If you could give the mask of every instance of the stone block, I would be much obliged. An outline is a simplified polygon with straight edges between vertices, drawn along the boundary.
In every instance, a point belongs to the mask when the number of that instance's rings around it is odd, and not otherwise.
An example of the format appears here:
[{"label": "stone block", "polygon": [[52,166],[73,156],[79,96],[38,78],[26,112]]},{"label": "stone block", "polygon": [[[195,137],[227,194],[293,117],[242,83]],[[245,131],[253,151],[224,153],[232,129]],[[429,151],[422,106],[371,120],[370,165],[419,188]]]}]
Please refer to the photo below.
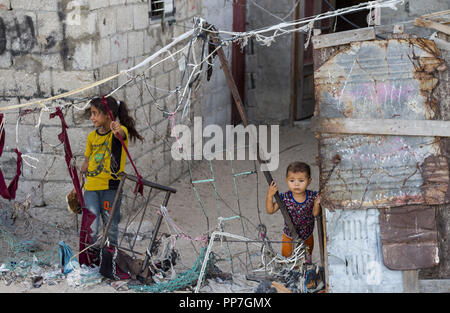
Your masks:
[{"label": "stone block", "polygon": [[144,128],[138,129],[139,133],[144,137],[144,141],[143,145],[144,145],[146,150],[144,151],[151,151],[154,147],[153,140],[154,134],[154,130],[150,127],[146,127]]},{"label": "stone block", "polygon": [[144,105],[145,106],[139,106],[141,107],[135,109],[130,112],[131,116],[135,119],[136,127],[139,130],[148,128],[150,124],[149,109],[148,107]]},{"label": "stone block", "polygon": [[9,184],[9,181],[15,176],[17,167],[16,164],[17,158],[17,154],[14,152],[5,150],[3,152],[2,157],[0,163],[2,172],[7,184]]},{"label": "stone block", "polygon": [[56,53],[49,53],[43,54],[40,56],[40,60],[42,69],[52,69],[63,70],[64,68],[64,64],[63,59],[60,53],[58,52]]},{"label": "stone block", "polygon": [[[150,103],[152,104],[147,105],[147,107],[150,111],[150,125],[155,132],[156,134],[157,130],[157,129],[156,125],[162,120],[163,114],[156,106],[154,103]],[[159,139],[160,135],[159,137],[158,135],[158,141]]]},{"label": "stone block", "polygon": [[144,54],[144,32],[142,31],[134,31],[128,33],[128,54],[127,52],[128,57],[132,57],[141,56]]},{"label": "stone block", "polygon": [[98,73],[98,79],[103,79],[114,75],[118,73],[118,65],[114,63],[114,64],[105,65],[99,68]]},{"label": "stone block", "polygon": [[[137,75],[141,75],[144,74],[146,78],[147,77],[150,77],[151,70],[148,69],[148,64],[144,64],[146,65],[141,66],[133,71],[133,74],[137,76]],[[135,57],[135,62],[136,66],[145,60],[148,57],[145,55],[141,55],[143,56],[139,56]],[[143,78],[142,75],[141,77]]]},{"label": "stone block", "polygon": [[[15,127],[19,114],[18,110],[8,110],[0,112],[4,115],[3,120],[4,125],[12,125]],[[2,101],[0,101],[0,107],[6,107],[12,105],[16,105],[18,102],[17,98],[11,98],[10,100]]]},{"label": "stone block", "polygon": [[[93,127],[92,121],[90,121],[90,107],[88,104],[85,109],[81,110],[75,109],[74,112],[74,126],[79,127]],[[87,102],[79,105],[80,108],[84,108],[87,103]]]},{"label": "stone block", "polygon": [[126,0],[126,3],[127,5],[132,4],[139,3],[143,1],[141,0]]},{"label": "stone block", "polygon": [[57,12],[53,12],[37,11],[37,21],[36,26],[37,36],[45,38],[51,36],[56,37],[55,40],[60,41],[62,38],[62,24],[59,17]]},{"label": "stone block", "polygon": [[[43,187],[44,201],[46,205],[67,210],[66,196],[73,188],[73,183],[68,181],[66,182],[44,182]],[[65,211],[64,213],[68,214]],[[53,220],[53,218],[49,220]]]},{"label": "stone block", "polygon": [[110,64],[111,54],[111,40],[108,38],[101,38],[101,39],[94,42],[93,47],[93,68],[98,68],[108,64]]},{"label": "stone block", "polygon": [[[182,83],[182,78],[183,72],[181,72],[178,66],[178,58],[176,62],[176,67],[174,67],[170,70],[169,77],[170,82],[169,87],[170,90],[174,90],[178,88],[180,91],[180,98],[189,79],[189,71],[186,71]],[[186,97],[188,91],[186,89]]]},{"label": "stone block", "polygon": [[37,1],[23,0],[10,0],[11,8],[14,10],[18,10],[39,11],[57,11],[58,9],[58,1],[52,0],[41,0]]},{"label": "stone block", "polygon": [[58,140],[58,135],[61,131],[61,127],[55,126],[44,126],[46,127],[42,127],[41,131],[42,141],[42,152],[47,154],[58,153],[58,154],[63,153],[63,147],[62,143]]},{"label": "stone block", "polygon": [[[137,156],[136,159],[134,159],[136,166],[143,177],[146,177],[150,170],[151,166],[150,159],[146,156],[148,155],[140,155],[142,156]],[[132,173],[134,174],[134,171],[132,170],[133,171]]]},{"label": "stone block", "polygon": [[[148,84],[151,86],[153,85],[153,88],[149,87],[152,92],[153,96],[157,99],[159,99],[167,97],[170,90],[170,77],[167,73],[162,73],[158,75],[158,73],[161,69],[161,66],[157,66],[153,68],[152,69],[152,74],[151,79],[152,77],[153,84]],[[159,102],[162,107],[163,103],[164,102],[160,101]]]},{"label": "stone block", "polygon": [[[84,155],[85,148],[87,137],[90,132],[95,129],[91,127],[84,127],[82,128],[78,127],[76,128],[70,128],[67,130],[72,152],[74,156]],[[61,131],[61,128],[56,126],[46,126],[41,129],[41,134],[44,141],[43,148],[43,153],[53,153],[55,148],[62,151],[64,145],[59,141],[58,136]]]},{"label": "stone block", "polygon": [[87,135],[95,129],[91,126],[92,127],[74,128],[69,128],[68,130],[68,134],[71,145],[73,155],[79,157],[79,156],[83,157],[85,152],[86,147]]},{"label": "stone block", "polygon": [[37,85],[36,81],[37,79],[35,74],[23,71],[7,70],[0,70],[0,86],[1,94],[4,96],[9,96],[16,97],[14,96],[25,97],[31,97],[37,93]]},{"label": "stone block", "polygon": [[75,70],[85,70],[92,69],[93,67],[93,58],[94,52],[93,54],[94,49],[92,41],[88,41],[86,42],[79,42],[75,47],[74,52],[72,58],[72,68]]},{"label": "stone block", "polygon": [[125,99],[124,101],[128,104],[128,108],[131,110],[136,107],[140,107],[142,104],[142,96],[141,94],[142,86],[139,86],[140,83],[129,83],[131,84],[126,87],[125,88]]},{"label": "stone block", "polygon": [[[98,19],[97,14],[99,13],[96,11],[80,10],[79,24],[75,22],[71,23],[66,23],[66,34],[68,38],[79,39],[83,37],[87,37],[94,36],[97,32],[96,28]],[[101,15],[104,17],[106,15]],[[99,27],[98,31],[101,29]]]},{"label": "stone block", "polygon": [[156,125],[156,133],[158,137],[162,140],[168,140],[166,139],[170,138],[170,126],[168,118],[164,118],[161,122]]},{"label": "stone block", "polygon": [[125,5],[126,1],[127,0],[109,0],[110,2],[110,6],[119,5]]},{"label": "stone block", "polygon": [[110,43],[111,51],[111,57],[110,61],[113,62],[119,62],[119,61],[127,59],[128,48],[128,33],[118,33],[111,36],[111,45]]},{"label": "stone block", "polygon": [[36,167],[36,168],[31,167],[27,165],[23,165],[23,176],[26,180],[33,181],[59,181],[70,180],[70,179],[64,155],[38,154],[29,154],[30,156],[35,158],[40,161],[29,161],[30,164]]},{"label": "stone block", "polygon": [[14,96],[18,95],[19,90],[18,89],[15,82],[14,76],[15,70],[3,69],[1,70],[0,71],[0,86],[1,94],[5,96]]},{"label": "stone block", "polygon": [[[10,52],[8,51],[4,51],[0,56],[0,69],[2,68],[6,69],[11,68],[13,64],[13,60]],[[6,44],[8,44],[7,42]],[[6,49],[8,49],[7,47]]]},{"label": "stone block", "polygon": [[147,30],[145,30],[143,35],[144,45],[144,54],[148,55],[149,56],[156,52],[155,45],[155,40],[151,35],[151,33]]},{"label": "stone block", "polygon": [[25,153],[39,153],[41,150],[40,129],[35,127],[32,125],[19,125],[18,133],[17,137],[18,141],[16,144],[16,131],[15,126],[10,125],[9,127],[8,124],[6,130],[8,135],[5,138],[5,150],[11,149],[18,148],[20,152]]},{"label": "stone block", "polygon": [[[118,71],[120,72],[124,70],[126,70],[134,66],[134,58],[126,58],[119,62],[118,63]],[[127,75],[123,74],[122,75],[118,77],[118,82],[119,86],[120,86],[126,82],[129,78]],[[123,94],[121,98],[124,99],[125,95],[125,93],[123,89],[119,91],[121,91],[124,93]]]},{"label": "stone block", "polygon": [[42,184],[42,182],[36,181],[19,180],[19,184],[16,193],[16,199],[14,200],[21,202],[25,201],[28,197],[31,202],[30,206],[30,210],[35,207],[41,207],[45,205]]},{"label": "stone block", "polygon": [[[99,68],[98,70],[97,79],[100,80],[114,75],[118,73],[117,67],[118,68],[117,64],[113,63],[114,64],[105,65]],[[118,87],[118,79],[116,78],[105,83],[100,86],[100,92],[103,94],[108,93]],[[116,95],[117,94],[112,95],[115,97]]]},{"label": "stone block", "polygon": [[133,6],[126,5],[126,6],[117,7],[117,32],[125,32],[129,31],[133,29]]},{"label": "stone block", "polygon": [[110,0],[88,0],[89,4],[90,11],[91,10],[101,9],[104,8],[109,7],[110,3]]},{"label": "stone block", "polygon": [[142,3],[140,3],[133,6],[133,13],[134,19],[133,17],[134,27],[132,27],[136,30],[144,29],[148,28],[149,24],[149,4],[146,2]]},{"label": "stone block", "polygon": [[[54,93],[58,94],[81,87],[85,87],[94,82],[95,80],[92,72],[86,71],[52,71],[51,76],[51,81]],[[76,97],[92,96],[96,94],[95,88],[91,88],[77,94]]]},{"label": "stone block", "polygon": [[11,0],[0,0],[0,8],[4,10],[9,10],[10,8],[10,4]]},{"label": "stone block", "polygon": [[105,8],[107,9],[102,9],[97,11],[97,23],[96,23],[99,31],[100,37],[105,37],[114,34],[118,31],[116,24],[116,10],[113,8]]}]

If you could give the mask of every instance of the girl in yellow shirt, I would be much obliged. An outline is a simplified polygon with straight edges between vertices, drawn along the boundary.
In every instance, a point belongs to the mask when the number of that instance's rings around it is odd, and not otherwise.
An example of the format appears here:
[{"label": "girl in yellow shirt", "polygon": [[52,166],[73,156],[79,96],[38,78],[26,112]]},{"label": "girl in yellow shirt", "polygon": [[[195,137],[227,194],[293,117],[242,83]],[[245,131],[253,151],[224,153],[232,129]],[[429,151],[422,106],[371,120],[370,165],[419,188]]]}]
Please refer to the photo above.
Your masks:
[{"label": "girl in yellow shirt", "polygon": [[[118,101],[111,96],[105,98],[107,104],[112,113],[114,120],[110,119],[107,109],[100,97],[95,98],[91,101],[91,105],[90,109],[91,113],[90,118],[93,124],[96,129],[88,134],[85,153],[85,159],[81,168],[81,173],[86,176],[85,190],[84,197],[86,208],[91,212],[97,216],[91,225],[93,244],[97,240],[99,225],[99,217],[101,215],[104,227],[107,224],[120,181],[120,173],[124,171],[126,157],[126,153],[119,139],[118,133],[122,137],[124,144],[128,146],[129,137],[133,141],[137,138],[143,141],[143,137],[136,131],[134,119],[130,116],[127,106],[123,101]],[[110,244],[117,246],[118,238],[118,225],[120,221],[120,208],[122,196],[120,194],[110,230],[107,235]]]}]

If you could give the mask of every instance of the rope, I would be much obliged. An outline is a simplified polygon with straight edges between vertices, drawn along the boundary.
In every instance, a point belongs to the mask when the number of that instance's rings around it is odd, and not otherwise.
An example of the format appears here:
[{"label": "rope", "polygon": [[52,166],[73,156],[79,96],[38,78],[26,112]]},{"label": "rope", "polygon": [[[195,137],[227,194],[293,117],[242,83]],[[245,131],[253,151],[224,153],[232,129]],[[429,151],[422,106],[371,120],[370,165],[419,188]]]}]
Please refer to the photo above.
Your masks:
[{"label": "rope", "polygon": [[174,221],[168,214],[167,208],[163,206],[161,206],[160,211],[157,213],[163,215],[165,219],[169,224],[173,230],[177,233],[177,235],[184,239],[191,241],[195,241],[200,242],[205,246],[208,241],[208,240],[207,236],[201,235],[194,238],[193,238],[185,233]]}]

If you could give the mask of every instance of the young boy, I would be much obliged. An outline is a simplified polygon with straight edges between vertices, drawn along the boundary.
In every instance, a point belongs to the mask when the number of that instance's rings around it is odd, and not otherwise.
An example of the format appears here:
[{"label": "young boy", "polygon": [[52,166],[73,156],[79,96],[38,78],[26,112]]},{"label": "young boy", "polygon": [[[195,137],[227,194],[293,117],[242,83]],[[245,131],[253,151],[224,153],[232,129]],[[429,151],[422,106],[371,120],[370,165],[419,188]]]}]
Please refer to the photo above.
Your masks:
[{"label": "young boy", "polygon": [[[310,167],[308,164],[301,162],[293,162],[287,167],[286,174],[286,180],[289,190],[287,193],[280,193],[280,196],[285,205],[300,239],[304,241],[308,249],[310,257],[314,246],[314,239],[313,235],[314,225],[314,218],[320,214],[320,199],[317,195],[317,192],[306,189],[312,181]],[[268,189],[266,200],[266,210],[268,214],[274,214],[279,208],[278,204],[273,201],[273,197],[279,189],[273,180]],[[293,238],[285,222],[283,233],[282,242],[282,254],[285,258],[291,256],[293,249]]]}]

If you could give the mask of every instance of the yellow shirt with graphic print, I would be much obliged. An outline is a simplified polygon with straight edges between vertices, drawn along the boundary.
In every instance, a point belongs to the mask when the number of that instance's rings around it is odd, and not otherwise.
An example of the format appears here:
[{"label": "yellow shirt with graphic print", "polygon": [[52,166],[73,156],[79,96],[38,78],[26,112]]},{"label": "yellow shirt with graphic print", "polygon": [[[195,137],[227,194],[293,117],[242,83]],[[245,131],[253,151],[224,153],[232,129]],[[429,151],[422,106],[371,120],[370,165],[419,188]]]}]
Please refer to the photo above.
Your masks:
[{"label": "yellow shirt with graphic print", "polygon": [[[85,156],[89,158],[89,164],[86,176],[85,190],[91,190],[89,191],[100,190],[117,189],[120,182],[120,178],[118,174],[124,171],[126,158],[126,153],[119,139],[114,136],[111,130],[104,134],[100,134],[98,130],[95,130],[88,134],[86,146]],[[125,134],[123,141],[128,148],[128,131],[126,127],[122,125],[120,125]]]}]

